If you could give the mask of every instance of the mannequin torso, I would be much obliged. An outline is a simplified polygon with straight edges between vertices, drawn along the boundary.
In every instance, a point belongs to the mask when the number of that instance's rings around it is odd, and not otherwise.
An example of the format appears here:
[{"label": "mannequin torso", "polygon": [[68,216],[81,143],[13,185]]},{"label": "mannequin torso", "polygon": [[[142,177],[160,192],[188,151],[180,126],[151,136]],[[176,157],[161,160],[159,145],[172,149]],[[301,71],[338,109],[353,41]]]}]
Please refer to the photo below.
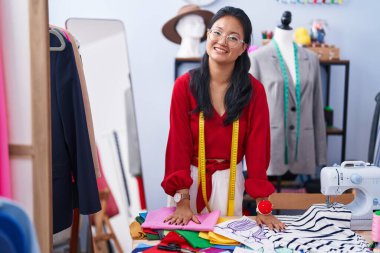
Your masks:
[{"label": "mannequin torso", "polygon": [[274,35],[274,38],[278,44],[281,54],[285,63],[289,70],[294,86],[296,83],[296,79],[295,60],[294,56],[293,39],[293,30],[285,30],[278,27],[276,27]]},{"label": "mannequin torso", "polygon": [[201,56],[199,48],[201,38],[203,37],[205,30],[205,25],[202,17],[194,14],[190,14],[183,17],[179,20],[177,26],[176,24],[176,29],[178,33],[181,37],[181,44],[177,54],[177,58],[184,58],[199,57]]}]

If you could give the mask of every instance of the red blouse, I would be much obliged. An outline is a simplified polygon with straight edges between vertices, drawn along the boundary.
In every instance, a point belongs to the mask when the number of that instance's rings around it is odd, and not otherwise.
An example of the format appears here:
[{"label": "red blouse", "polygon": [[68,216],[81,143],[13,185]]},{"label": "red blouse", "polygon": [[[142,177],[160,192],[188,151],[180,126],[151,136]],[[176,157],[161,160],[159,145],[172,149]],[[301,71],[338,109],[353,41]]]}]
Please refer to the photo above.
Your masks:
[{"label": "red blouse", "polygon": [[[178,78],[175,83],[173,90],[170,113],[170,127],[166,153],[166,162],[165,177],[161,184],[165,192],[169,195],[173,196],[177,190],[184,189],[189,189],[193,181],[190,175],[190,165],[198,166],[197,160],[193,158],[198,156],[198,141],[199,115],[190,112],[196,108],[196,101],[190,90],[190,74],[186,73]],[[266,171],[268,167],[270,159],[270,137],[269,114],[266,96],[264,88],[260,82],[250,75],[253,91],[249,104],[245,107],[239,119],[238,163],[245,157],[248,176],[245,182],[245,188],[248,194],[254,198],[263,197],[267,197],[274,192],[274,188],[267,178]],[[206,159],[223,159],[229,161],[231,154],[232,124],[225,126],[223,124],[226,114],[220,116],[214,109],[214,116],[209,119],[205,119],[205,145]],[[228,162],[223,170],[229,168],[229,162]]]}]

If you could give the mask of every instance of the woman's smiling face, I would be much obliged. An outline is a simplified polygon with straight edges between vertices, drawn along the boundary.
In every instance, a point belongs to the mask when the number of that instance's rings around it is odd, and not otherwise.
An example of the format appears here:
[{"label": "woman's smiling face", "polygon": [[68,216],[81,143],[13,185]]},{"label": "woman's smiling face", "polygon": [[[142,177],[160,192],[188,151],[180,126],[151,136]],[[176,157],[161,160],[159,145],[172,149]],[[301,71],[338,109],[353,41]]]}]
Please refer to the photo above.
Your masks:
[{"label": "woman's smiling face", "polygon": [[[244,40],[244,32],[243,27],[238,19],[232,16],[223,16],[215,22],[211,28],[208,33],[206,49],[210,59],[208,59],[221,64],[227,63],[232,63],[246,50],[247,46],[246,44],[239,41],[235,47],[231,47],[228,42],[227,37],[229,36],[234,39]],[[219,38],[213,38],[211,33],[215,33],[219,35]]]}]

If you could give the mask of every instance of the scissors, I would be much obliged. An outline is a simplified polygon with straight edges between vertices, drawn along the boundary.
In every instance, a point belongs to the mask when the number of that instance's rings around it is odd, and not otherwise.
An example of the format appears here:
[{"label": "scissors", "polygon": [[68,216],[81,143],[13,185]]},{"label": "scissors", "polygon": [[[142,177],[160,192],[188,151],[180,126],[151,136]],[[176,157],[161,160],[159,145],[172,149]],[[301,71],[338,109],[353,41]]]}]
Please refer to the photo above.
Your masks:
[{"label": "scissors", "polygon": [[167,246],[163,245],[158,245],[158,249],[169,251],[178,252],[190,253],[194,253],[196,252],[188,249],[180,248],[182,247],[178,244],[174,243],[169,243]]}]

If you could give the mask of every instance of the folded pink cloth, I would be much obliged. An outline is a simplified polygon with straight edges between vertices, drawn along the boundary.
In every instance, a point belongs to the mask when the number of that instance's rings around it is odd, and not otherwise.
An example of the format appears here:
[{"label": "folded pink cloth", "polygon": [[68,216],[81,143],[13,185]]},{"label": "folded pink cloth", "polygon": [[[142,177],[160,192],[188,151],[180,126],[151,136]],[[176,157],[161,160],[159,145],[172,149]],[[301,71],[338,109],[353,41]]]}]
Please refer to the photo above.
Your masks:
[{"label": "folded pink cloth", "polygon": [[215,225],[221,213],[219,209],[210,213],[196,215],[199,220],[202,224],[197,224],[191,221],[186,225],[178,225],[165,223],[163,222],[166,217],[174,213],[176,207],[163,207],[163,208],[156,210],[148,212],[145,222],[141,226],[142,228],[159,229],[174,230],[178,229],[181,230],[204,231],[213,231]]}]

